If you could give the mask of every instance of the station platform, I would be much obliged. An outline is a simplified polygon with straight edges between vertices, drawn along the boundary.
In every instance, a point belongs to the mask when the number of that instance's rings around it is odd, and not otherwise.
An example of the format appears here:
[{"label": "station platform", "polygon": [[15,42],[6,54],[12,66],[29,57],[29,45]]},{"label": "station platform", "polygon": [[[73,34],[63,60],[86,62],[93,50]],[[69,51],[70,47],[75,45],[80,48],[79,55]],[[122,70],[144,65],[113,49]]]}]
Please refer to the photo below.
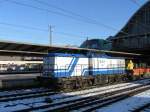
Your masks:
[{"label": "station platform", "polygon": [[36,84],[36,77],[41,75],[41,73],[31,73],[29,74],[9,74],[5,75],[7,74],[3,75],[0,75],[0,89],[4,89],[7,88],[11,89],[13,88],[28,87],[35,86]]}]

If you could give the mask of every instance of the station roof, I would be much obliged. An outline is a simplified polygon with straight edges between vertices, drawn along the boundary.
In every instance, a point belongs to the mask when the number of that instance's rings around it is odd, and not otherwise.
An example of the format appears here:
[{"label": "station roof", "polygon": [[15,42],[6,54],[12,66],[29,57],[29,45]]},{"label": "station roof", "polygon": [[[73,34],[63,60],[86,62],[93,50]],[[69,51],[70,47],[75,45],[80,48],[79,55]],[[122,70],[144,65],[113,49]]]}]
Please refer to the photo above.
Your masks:
[{"label": "station roof", "polygon": [[18,55],[22,54],[25,55],[23,54],[36,55],[42,55],[46,54],[49,48],[48,46],[40,45],[36,44],[24,43],[19,42],[7,41],[1,41],[0,39],[0,53],[3,54],[20,54]]},{"label": "station roof", "polygon": [[150,26],[149,28],[150,22],[150,18],[149,20],[150,16],[149,12],[150,10],[150,2],[149,0],[135,12],[127,22],[123,28],[116,34],[115,38],[123,37],[125,36],[138,35],[148,33],[150,32]]},{"label": "station roof", "polygon": [[141,54],[130,53],[120,52],[110,51],[102,50],[90,49],[84,48],[70,47],[54,46],[43,45],[37,44],[25,43],[9,41],[0,41],[0,55],[21,55],[38,56],[43,56],[49,53],[50,52],[68,52],[72,51],[77,52],[94,52],[116,54],[120,55],[141,56]]}]

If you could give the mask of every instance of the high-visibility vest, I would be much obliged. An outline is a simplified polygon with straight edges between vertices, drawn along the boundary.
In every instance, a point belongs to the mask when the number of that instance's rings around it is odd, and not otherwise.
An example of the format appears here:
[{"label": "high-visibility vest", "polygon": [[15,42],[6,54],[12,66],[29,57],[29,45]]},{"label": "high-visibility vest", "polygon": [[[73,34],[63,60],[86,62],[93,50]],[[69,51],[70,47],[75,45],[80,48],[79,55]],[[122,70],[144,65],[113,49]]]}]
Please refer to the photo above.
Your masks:
[{"label": "high-visibility vest", "polygon": [[133,70],[134,66],[133,61],[132,63],[131,59],[127,66],[127,70]]}]

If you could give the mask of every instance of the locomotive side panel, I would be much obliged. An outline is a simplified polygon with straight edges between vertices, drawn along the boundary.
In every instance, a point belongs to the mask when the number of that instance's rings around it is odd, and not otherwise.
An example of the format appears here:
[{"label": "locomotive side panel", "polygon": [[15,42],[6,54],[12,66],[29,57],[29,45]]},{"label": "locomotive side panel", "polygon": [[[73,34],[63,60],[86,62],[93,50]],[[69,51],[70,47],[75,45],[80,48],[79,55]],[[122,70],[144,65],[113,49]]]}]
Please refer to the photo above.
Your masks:
[{"label": "locomotive side panel", "polygon": [[46,76],[63,77],[80,76],[88,75],[88,72],[85,72],[86,69],[88,69],[88,58],[82,55],[68,54],[69,55],[63,54],[59,54],[58,56],[58,54],[53,56],[47,57],[45,57],[44,60],[44,71],[43,75]]},{"label": "locomotive side panel", "polygon": [[72,63],[73,57],[67,57],[55,56],[51,56],[49,57],[45,57],[44,60],[44,67],[43,71],[44,69],[44,74],[43,74],[44,76],[53,77],[65,77],[67,74],[66,73],[70,66],[68,66]]},{"label": "locomotive side panel", "polygon": [[97,75],[108,74],[108,75],[113,74],[118,74],[125,73],[125,60],[123,59],[116,59],[102,58],[92,58],[93,65],[92,72],[93,70],[93,75]]},{"label": "locomotive side panel", "polygon": [[88,62],[88,58],[84,57],[74,57],[76,58],[74,62],[71,66],[72,66],[72,70],[69,71],[72,72],[71,76],[85,76],[89,75],[89,72],[86,71],[88,68],[89,67]]},{"label": "locomotive side panel", "polygon": [[43,75],[45,76],[62,77],[80,76],[97,75],[101,75],[122,74],[120,73],[124,74],[125,72],[125,59],[113,58],[107,57],[105,58],[100,55],[95,57],[90,58],[80,54],[62,54],[58,53],[60,54],[49,56],[44,58],[44,71]]}]

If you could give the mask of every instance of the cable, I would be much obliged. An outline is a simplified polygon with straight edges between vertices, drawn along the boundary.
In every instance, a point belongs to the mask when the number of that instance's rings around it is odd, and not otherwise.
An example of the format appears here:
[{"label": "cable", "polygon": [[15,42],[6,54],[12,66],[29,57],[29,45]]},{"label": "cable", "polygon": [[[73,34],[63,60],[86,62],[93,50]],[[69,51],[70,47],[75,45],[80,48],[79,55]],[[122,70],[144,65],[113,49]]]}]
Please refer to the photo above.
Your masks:
[{"label": "cable", "polygon": [[[142,23],[138,21],[135,21],[135,24],[137,24],[141,26],[142,27],[146,28],[150,28],[150,26]],[[140,7],[141,7],[141,6],[137,0],[130,0],[131,2]]]},{"label": "cable", "polygon": [[[85,19],[87,20],[84,19],[83,21],[83,18],[75,18],[74,16],[70,15],[69,15],[55,11],[49,10],[50,9],[45,9],[35,6],[23,3],[12,0],[7,0],[7,1],[15,4],[24,6],[32,8],[43,11],[48,11],[46,12],[53,13],[54,14],[63,16],[69,18],[76,20],[81,21],[85,23],[97,25],[102,27],[102,26],[108,29],[109,29],[113,30],[118,31],[118,29],[112,27],[104,24],[102,23],[96,22],[98,21],[93,20]],[[121,30],[122,33],[127,34],[126,32],[122,31]],[[76,15],[80,16],[77,14],[76,14]]]},{"label": "cable", "polygon": [[[50,7],[52,7],[61,11],[72,15],[75,16],[79,17],[85,20],[91,21],[93,24],[97,24],[102,26],[106,28],[108,28],[112,30],[116,30],[114,31],[118,30],[117,31],[119,30],[112,27],[99,22],[95,20],[88,17],[83,16],[81,15],[68,10],[55,6],[43,1],[38,0],[34,0],[34,1],[44,5],[46,5]],[[128,34],[123,31],[120,31],[123,33]]]},{"label": "cable", "polygon": [[38,0],[34,0],[34,1],[44,5],[46,5],[50,7],[54,8],[66,13],[67,13],[75,16],[84,17],[80,15],[68,10],[58,7],[43,1]]},{"label": "cable", "polygon": [[[21,28],[25,29],[29,30],[27,29],[40,31],[47,32],[48,32],[48,29],[43,29],[29,26],[19,25],[9,23],[1,22],[0,23],[2,25],[6,25],[7,26]],[[83,36],[70,33],[62,32],[57,31],[59,32],[55,31],[52,31],[55,32],[53,33],[60,34],[68,36],[81,37],[83,38]],[[84,36],[84,38],[85,38],[85,37]]]},{"label": "cable", "polygon": [[[42,29],[34,27],[21,25],[12,24],[8,23],[0,22],[0,24],[8,26],[21,28],[34,30],[47,32],[49,31],[45,29]],[[69,33],[57,31],[53,31],[54,33],[63,35],[68,36],[72,36],[78,38],[85,38],[85,37],[80,35]],[[106,37],[106,36],[105,35],[105,37]]]},{"label": "cable", "polygon": [[73,34],[62,32],[60,32],[54,31],[54,33],[60,34],[68,36],[80,37],[85,38],[85,37],[79,35]]},{"label": "cable", "polygon": [[[62,16],[70,18],[76,20],[80,20],[81,21],[79,18],[74,18],[73,16],[67,15],[66,14],[55,11],[50,10],[48,9],[42,8],[35,6],[23,3],[17,1],[11,0],[6,0],[9,2],[19,5],[23,6],[28,7],[42,11],[46,11],[50,13],[54,13],[53,14]],[[84,21],[82,21],[82,22],[83,22]]]},{"label": "cable", "polygon": [[[97,21],[88,17],[85,17],[76,13],[73,12],[59,7],[49,4],[49,3],[38,0],[34,0],[34,1],[44,5],[48,5],[46,6],[52,7],[61,11],[72,15],[76,17],[79,17],[87,21],[93,22],[95,24],[101,24],[103,26],[108,28],[109,27],[110,29],[110,26],[105,25],[101,23],[100,23]],[[115,29],[111,27],[111,29],[115,30],[117,29]]]},{"label": "cable", "polygon": [[17,27],[27,29],[35,30],[47,32],[49,30],[45,29],[44,29],[33,27],[21,25],[12,24],[10,23],[0,22],[1,25],[11,26],[12,27]]},{"label": "cable", "polygon": [[138,6],[142,6],[135,0],[129,0],[132,2],[136,5]]}]

